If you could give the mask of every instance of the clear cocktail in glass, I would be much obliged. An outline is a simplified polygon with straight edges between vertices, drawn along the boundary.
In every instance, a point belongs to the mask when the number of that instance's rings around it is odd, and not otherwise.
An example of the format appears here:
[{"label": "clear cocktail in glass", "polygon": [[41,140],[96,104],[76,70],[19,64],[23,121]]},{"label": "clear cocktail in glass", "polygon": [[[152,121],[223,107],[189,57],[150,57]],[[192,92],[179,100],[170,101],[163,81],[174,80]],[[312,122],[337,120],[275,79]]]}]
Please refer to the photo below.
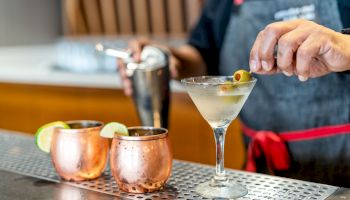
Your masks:
[{"label": "clear cocktail in glass", "polygon": [[183,79],[181,81],[199,111],[213,129],[216,143],[216,173],[212,180],[199,184],[196,188],[196,192],[202,196],[208,198],[236,198],[244,196],[248,193],[247,188],[228,179],[224,169],[224,146],[226,130],[232,121],[236,118],[240,111],[253,88],[256,82],[255,78],[246,82],[234,82],[232,76],[202,76],[200,77],[194,77]]}]

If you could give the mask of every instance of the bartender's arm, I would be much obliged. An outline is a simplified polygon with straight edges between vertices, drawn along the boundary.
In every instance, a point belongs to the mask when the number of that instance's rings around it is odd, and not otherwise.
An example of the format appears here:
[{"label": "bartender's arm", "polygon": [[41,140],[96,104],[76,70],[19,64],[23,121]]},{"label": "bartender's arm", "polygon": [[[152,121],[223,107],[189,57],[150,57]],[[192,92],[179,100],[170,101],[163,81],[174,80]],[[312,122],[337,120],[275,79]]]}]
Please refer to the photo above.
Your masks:
[{"label": "bartender's arm", "polygon": [[341,72],[350,70],[350,35],[341,34],[332,30],[310,21],[304,20],[292,20],[294,21],[272,23],[259,33],[253,46],[250,55],[250,67],[251,71],[261,74],[271,74],[281,72],[288,76],[297,75],[300,81],[304,81],[308,79],[322,76],[332,72]]},{"label": "bartender's arm", "polygon": [[[145,45],[153,45],[158,46],[167,50],[170,54],[170,69],[171,77],[175,79],[180,79],[189,76],[202,75],[206,73],[206,67],[204,62],[200,54],[197,49],[188,44],[180,46],[179,48],[175,48],[167,47],[163,45],[159,45],[151,44],[150,40],[144,39],[137,39],[139,40],[134,40],[129,43],[129,48],[133,53],[133,59],[137,62],[141,61],[140,57],[142,49]],[[131,83],[126,74],[125,68],[125,64],[120,59],[118,62],[118,67],[121,77],[125,94],[129,96],[132,94]]]}]

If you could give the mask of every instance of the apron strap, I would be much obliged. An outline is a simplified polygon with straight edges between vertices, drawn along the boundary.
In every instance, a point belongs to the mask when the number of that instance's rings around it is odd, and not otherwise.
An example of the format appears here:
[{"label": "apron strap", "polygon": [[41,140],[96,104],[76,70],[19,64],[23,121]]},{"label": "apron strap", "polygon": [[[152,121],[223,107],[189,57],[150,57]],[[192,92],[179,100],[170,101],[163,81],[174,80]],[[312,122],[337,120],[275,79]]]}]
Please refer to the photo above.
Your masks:
[{"label": "apron strap", "polygon": [[267,169],[272,175],[276,171],[285,171],[289,169],[290,165],[290,157],[286,143],[287,142],[309,140],[316,139],[338,135],[346,134],[350,134],[350,124],[339,125],[322,127],[318,128],[298,131],[284,132],[278,134],[274,132],[270,131],[257,131],[250,128],[242,124],[244,134],[251,138],[248,148],[247,162],[245,170],[252,172],[257,172],[256,160],[259,158],[264,157],[266,162]]},{"label": "apron strap", "polygon": [[[284,141],[289,142],[298,141],[311,140],[340,135],[346,134],[350,134],[350,124],[343,124],[339,125],[325,126],[322,127],[310,129],[302,130],[295,131],[281,132],[278,134]],[[245,135],[252,138],[256,133],[261,132],[250,128],[242,124],[243,131]]]}]

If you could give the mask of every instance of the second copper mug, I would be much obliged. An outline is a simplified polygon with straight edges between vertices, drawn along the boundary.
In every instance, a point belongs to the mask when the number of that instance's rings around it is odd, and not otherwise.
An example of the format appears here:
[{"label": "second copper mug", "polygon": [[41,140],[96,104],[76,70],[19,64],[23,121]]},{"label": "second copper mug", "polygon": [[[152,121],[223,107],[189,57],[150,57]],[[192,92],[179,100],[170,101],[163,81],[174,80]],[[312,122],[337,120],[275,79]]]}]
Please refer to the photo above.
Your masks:
[{"label": "second copper mug", "polygon": [[108,139],[100,137],[100,131],[103,126],[103,122],[83,120],[78,120],[76,121],[68,121],[66,122],[70,129],[64,129],[56,128],[53,134],[50,152],[53,164],[59,176],[68,181],[80,181],[94,179],[101,175],[105,168],[108,155],[109,147]]},{"label": "second copper mug", "polygon": [[129,136],[122,136],[116,134],[112,142],[110,159],[111,169],[113,175],[120,189],[127,192],[136,193],[143,193],[156,191],[161,189],[170,176],[172,165],[172,153],[168,137],[168,133],[167,129],[150,127],[128,127]]}]

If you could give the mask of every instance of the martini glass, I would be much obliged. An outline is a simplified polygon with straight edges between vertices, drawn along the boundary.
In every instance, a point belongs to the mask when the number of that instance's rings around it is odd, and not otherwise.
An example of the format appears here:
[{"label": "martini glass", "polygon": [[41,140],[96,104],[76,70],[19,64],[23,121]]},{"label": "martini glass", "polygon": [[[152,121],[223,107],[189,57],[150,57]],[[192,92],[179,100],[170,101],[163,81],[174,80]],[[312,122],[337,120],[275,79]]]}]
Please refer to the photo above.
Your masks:
[{"label": "martini glass", "polygon": [[245,195],[249,192],[245,187],[228,179],[224,169],[224,150],[225,136],[227,128],[239,113],[254,86],[256,82],[255,78],[247,82],[233,82],[233,76],[201,76],[199,77],[193,77],[182,79],[181,82],[184,85],[192,100],[201,114],[213,129],[216,143],[216,174],[210,181],[199,184],[195,189],[197,193],[206,198],[237,198]]}]

